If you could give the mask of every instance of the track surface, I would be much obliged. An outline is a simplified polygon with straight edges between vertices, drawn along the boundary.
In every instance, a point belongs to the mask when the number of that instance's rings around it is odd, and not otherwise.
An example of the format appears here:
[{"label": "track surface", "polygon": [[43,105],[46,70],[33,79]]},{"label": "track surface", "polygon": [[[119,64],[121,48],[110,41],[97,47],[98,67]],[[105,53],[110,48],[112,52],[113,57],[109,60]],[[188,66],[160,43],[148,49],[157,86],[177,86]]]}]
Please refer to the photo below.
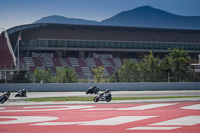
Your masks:
[{"label": "track surface", "polygon": [[[154,97],[171,96],[200,96],[200,91],[198,90],[194,90],[196,91],[111,91],[113,97]],[[28,98],[32,98],[49,97],[57,97],[74,96],[84,97],[91,96],[95,96],[93,95],[86,95],[85,92],[32,92],[27,94]],[[20,99],[19,97],[15,97],[13,96],[17,93],[11,93],[11,95],[10,99]]]},{"label": "track surface", "polygon": [[13,133],[33,133],[37,132],[46,133],[52,132],[61,133],[71,132],[76,133],[85,133],[83,132],[92,133],[100,133],[104,132],[111,133],[130,133],[128,132],[140,133],[199,133],[200,129],[200,102],[169,102],[167,103],[139,103],[117,104],[100,104],[78,105],[53,105],[31,106],[0,106],[0,132]]}]

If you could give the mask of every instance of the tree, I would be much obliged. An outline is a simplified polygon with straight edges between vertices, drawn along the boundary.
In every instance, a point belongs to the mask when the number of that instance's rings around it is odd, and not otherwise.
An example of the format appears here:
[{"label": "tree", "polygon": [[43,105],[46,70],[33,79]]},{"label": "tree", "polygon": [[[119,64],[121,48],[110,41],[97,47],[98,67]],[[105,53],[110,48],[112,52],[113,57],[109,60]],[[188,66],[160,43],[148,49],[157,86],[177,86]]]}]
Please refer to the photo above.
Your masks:
[{"label": "tree", "polygon": [[67,83],[74,83],[78,82],[78,78],[75,72],[75,70],[70,68],[71,67],[68,67],[64,68],[64,81],[62,82]]},{"label": "tree", "polygon": [[51,72],[51,69],[46,70],[48,71],[43,70],[42,73],[43,77],[42,75],[43,83],[51,83],[52,81],[53,76]]},{"label": "tree", "polygon": [[32,74],[31,79],[34,83],[40,83],[41,79],[43,82],[44,83],[74,83],[78,82],[78,79],[76,74],[74,70],[68,67],[64,68],[57,68],[56,70],[56,74],[57,75],[53,76],[50,69],[46,70],[48,71],[43,70],[35,69],[34,73]]},{"label": "tree", "polygon": [[66,67],[64,68],[57,68],[56,71],[56,76],[53,80],[55,81],[53,82],[60,83],[73,83],[78,82],[78,78],[73,68],[72,70],[70,67]]},{"label": "tree", "polygon": [[165,64],[167,69],[169,70],[167,71],[171,71],[174,76],[174,78],[175,82],[182,81],[186,79],[187,72],[189,71],[190,61],[188,55],[188,53],[182,49],[177,48],[177,49],[174,48],[169,54],[169,55],[164,58],[169,61],[165,63],[169,63],[167,64]]},{"label": "tree", "polygon": [[109,81],[112,82],[120,82],[119,73],[117,69],[116,69],[113,74],[110,78]]},{"label": "tree", "polygon": [[31,81],[32,79],[33,83],[40,83],[40,80],[42,80],[42,70],[40,70],[36,68],[34,72],[31,76]]},{"label": "tree", "polygon": [[168,55],[166,55],[161,61],[161,65],[162,63],[161,67],[163,68],[161,68],[163,72],[167,73],[167,80],[166,81],[170,82],[170,76],[172,72],[170,64],[170,59]]},{"label": "tree", "polygon": [[104,83],[105,81],[104,77],[103,79],[104,73],[104,69],[106,69],[102,66],[100,66],[96,68],[92,68],[92,71],[96,74],[94,75],[95,81],[95,83]]},{"label": "tree", "polygon": [[114,77],[115,76],[117,76],[118,80],[118,81],[123,82],[139,82],[139,77],[138,64],[136,64],[136,62],[132,60],[124,60],[124,65],[123,65],[118,69],[117,74],[118,75],[114,75],[112,76],[115,78],[117,77]]},{"label": "tree", "polygon": [[36,68],[34,72],[31,76],[31,80],[35,83],[40,83],[41,79],[43,82],[44,83],[51,83],[53,76],[50,69],[46,70],[48,71],[42,70],[40,70]]},{"label": "tree", "polygon": [[158,77],[160,77],[162,73],[161,72],[162,68],[161,70],[161,61],[158,57],[154,57],[153,53],[154,52],[150,51],[149,55],[145,55],[143,59],[144,60],[140,62],[139,65],[139,69],[142,74],[143,80],[146,81],[157,81],[161,78]]}]

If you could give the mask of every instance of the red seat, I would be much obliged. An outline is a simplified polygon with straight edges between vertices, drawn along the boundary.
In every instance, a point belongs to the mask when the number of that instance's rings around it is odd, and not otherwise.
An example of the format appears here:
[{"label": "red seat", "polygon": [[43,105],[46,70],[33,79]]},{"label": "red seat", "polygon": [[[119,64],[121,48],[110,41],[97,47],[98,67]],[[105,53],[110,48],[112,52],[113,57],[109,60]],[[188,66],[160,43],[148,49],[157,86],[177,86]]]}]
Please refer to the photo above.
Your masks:
[{"label": "red seat", "polygon": [[0,64],[0,68],[12,68],[16,67],[14,65],[14,61],[10,52],[6,39],[4,36],[0,35],[0,59],[1,63]]}]

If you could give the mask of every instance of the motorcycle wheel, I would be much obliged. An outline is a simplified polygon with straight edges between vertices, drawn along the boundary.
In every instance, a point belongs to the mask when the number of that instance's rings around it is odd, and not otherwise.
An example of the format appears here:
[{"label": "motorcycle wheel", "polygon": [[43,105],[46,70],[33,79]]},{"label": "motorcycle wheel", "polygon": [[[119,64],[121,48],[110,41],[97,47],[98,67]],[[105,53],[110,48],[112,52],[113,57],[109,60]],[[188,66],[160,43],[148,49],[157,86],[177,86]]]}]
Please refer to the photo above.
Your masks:
[{"label": "motorcycle wheel", "polygon": [[86,91],[86,94],[88,94],[88,91]]},{"label": "motorcycle wheel", "polygon": [[93,101],[96,102],[100,101],[99,100],[98,96],[97,96],[95,97],[94,97]]},{"label": "motorcycle wheel", "polygon": [[110,102],[112,98],[113,97],[106,97],[106,102]]},{"label": "motorcycle wheel", "polygon": [[5,101],[5,99],[2,99],[1,103],[2,105]]},{"label": "motorcycle wheel", "polygon": [[18,97],[19,95],[20,94],[16,94],[15,97]]}]

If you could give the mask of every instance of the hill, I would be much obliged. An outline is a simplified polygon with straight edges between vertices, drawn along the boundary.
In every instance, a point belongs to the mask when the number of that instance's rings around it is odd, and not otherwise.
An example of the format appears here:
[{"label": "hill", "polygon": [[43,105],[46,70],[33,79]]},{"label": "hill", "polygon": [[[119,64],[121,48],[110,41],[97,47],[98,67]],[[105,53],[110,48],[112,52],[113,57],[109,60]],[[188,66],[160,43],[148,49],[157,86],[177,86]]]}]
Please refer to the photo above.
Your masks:
[{"label": "hill", "polygon": [[96,25],[105,25],[120,26],[139,27],[163,28],[167,28],[186,29],[200,29],[200,16],[182,16],[174,14],[158,9],[148,6],[143,6],[128,11],[124,11],[100,22],[88,20],[81,19],[69,18],[54,15],[54,16],[45,17],[35,22],[36,23],[54,23],[73,24],[77,24]]},{"label": "hill", "polygon": [[35,22],[33,23],[54,23],[69,24],[87,24],[85,25],[90,24],[95,25],[99,23],[96,21],[85,20],[83,19],[69,18],[57,15],[53,15],[53,16],[44,17],[39,20],[38,20]]}]

